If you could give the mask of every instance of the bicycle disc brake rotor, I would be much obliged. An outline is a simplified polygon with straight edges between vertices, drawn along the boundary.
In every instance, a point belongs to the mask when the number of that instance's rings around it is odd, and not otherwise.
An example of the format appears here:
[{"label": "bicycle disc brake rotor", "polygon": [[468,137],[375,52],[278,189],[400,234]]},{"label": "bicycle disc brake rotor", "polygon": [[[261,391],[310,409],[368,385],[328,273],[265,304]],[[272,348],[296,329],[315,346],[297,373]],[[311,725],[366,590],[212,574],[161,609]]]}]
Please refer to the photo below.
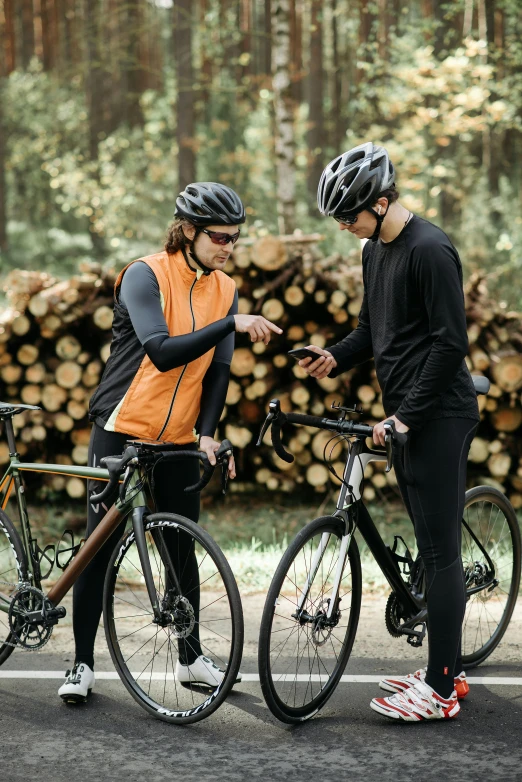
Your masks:
[{"label": "bicycle disc brake rotor", "polygon": [[8,614],[9,625],[15,641],[15,645],[30,651],[35,651],[43,647],[48,641],[52,635],[53,625],[46,625],[46,611],[52,606],[42,591],[29,585],[24,585],[13,594]]},{"label": "bicycle disc brake rotor", "polygon": [[327,616],[330,602],[330,599],[325,599],[318,607],[312,621],[311,636],[312,643],[317,647],[323,646],[329,639],[334,628],[338,623],[340,616],[339,610],[333,612],[332,616],[329,620]]},{"label": "bicycle disc brake rotor", "polygon": [[192,632],[195,625],[195,619],[194,610],[189,600],[185,597],[177,596],[174,600],[170,609],[172,620],[171,631],[174,636],[179,639],[188,637]]}]

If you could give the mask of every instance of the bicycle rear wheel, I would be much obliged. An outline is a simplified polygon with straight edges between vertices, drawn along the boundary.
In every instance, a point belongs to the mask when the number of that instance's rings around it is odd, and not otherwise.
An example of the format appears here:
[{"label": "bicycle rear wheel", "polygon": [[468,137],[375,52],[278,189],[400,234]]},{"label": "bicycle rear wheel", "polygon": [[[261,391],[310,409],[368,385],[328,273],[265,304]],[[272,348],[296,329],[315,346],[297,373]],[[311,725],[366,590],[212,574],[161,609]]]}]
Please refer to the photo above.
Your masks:
[{"label": "bicycle rear wheel", "polygon": [[[193,522],[177,514],[159,513],[148,516],[145,522],[146,541],[159,603],[166,620],[161,624],[155,623],[153,611],[145,584],[134,533],[130,531],[116,547],[107,571],[104,594],[104,618],[106,637],[114,664],[127,690],[146,711],[167,722],[186,725],[209,716],[226,698],[236,679],[241,659],[244,633],[241,603],[235,579],[224,555],[208,533]],[[180,683],[176,675],[176,667],[180,654],[193,647],[198,633],[203,654],[211,659],[225,672],[222,683],[213,688]],[[184,584],[184,570],[189,559],[182,560],[180,552],[190,551],[195,557],[196,576],[181,596],[177,593],[170,580],[165,578],[166,549],[179,579]]]},{"label": "bicycle rear wheel", "polygon": [[[26,572],[26,559],[21,540],[14,526],[4,511],[0,510],[0,593],[4,601],[9,600],[17,589]],[[5,662],[14,650],[12,634],[10,630],[7,612],[0,611],[0,666]]]},{"label": "bicycle rear wheel", "polygon": [[478,665],[488,658],[500,642],[509,624],[519,592],[521,569],[521,535],[515,511],[505,496],[492,486],[477,486],[466,493],[465,508],[462,521],[462,557],[468,597],[462,631],[462,654],[464,667],[468,669]]},{"label": "bicycle rear wheel", "polygon": [[[312,717],[329,699],[338,683],[347,663],[353,644],[358,623],[362,591],[360,558],[356,542],[353,537],[347,552],[341,548],[346,527],[340,518],[325,516],[310,522],[294,539],[285,553],[276,571],[268,592],[261,623],[259,645],[259,670],[262,692],[271,711],[280,720],[287,723],[297,723]],[[340,575],[338,601],[329,619],[328,613],[336,575]]]}]

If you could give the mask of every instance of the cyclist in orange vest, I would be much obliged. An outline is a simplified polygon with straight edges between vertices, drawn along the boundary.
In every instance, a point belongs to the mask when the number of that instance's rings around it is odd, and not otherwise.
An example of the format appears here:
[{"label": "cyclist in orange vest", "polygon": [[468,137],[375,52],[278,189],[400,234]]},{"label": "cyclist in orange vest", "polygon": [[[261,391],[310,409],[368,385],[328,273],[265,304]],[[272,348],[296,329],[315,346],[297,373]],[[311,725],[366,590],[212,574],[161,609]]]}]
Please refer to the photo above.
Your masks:
[{"label": "cyclist in orange vest", "polygon": [[[246,216],[240,197],[230,188],[219,183],[205,182],[188,185],[177,197],[175,217],[162,252],[135,261],[122,270],[115,283],[113,333],[110,356],[99,386],[90,402],[89,417],[94,422],[89,449],[89,466],[98,466],[102,457],[121,453],[127,439],[138,438],[172,442],[184,449],[199,449],[205,451],[213,465],[220,443],[213,438],[227,395],[235,332],[249,333],[252,342],[269,342],[273,333],[282,334],[281,329],[259,315],[238,314],[236,283],[223,272]],[[77,580],[73,595],[73,626],[76,650],[74,663],[58,693],[67,702],[85,701],[94,684],[94,642],[101,615],[104,579],[110,556],[123,530],[118,529]],[[200,495],[186,495],[183,488],[199,481],[199,464],[196,459],[177,462],[175,471],[159,464],[155,474],[155,500],[158,511],[175,512],[198,522]],[[197,620],[192,634],[180,643],[175,675],[178,681],[218,686],[224,673],[201,651]],[[192,590],[200,584],[194,551],[179,552],[186,562],[181,585]],[[104,507],[89,502],[87,535],[91,534],[110,506]],[[229,462],[229,477],[236,476],[233,456]],[[100,490],[95,480],[89,487],[90,495]]]}]

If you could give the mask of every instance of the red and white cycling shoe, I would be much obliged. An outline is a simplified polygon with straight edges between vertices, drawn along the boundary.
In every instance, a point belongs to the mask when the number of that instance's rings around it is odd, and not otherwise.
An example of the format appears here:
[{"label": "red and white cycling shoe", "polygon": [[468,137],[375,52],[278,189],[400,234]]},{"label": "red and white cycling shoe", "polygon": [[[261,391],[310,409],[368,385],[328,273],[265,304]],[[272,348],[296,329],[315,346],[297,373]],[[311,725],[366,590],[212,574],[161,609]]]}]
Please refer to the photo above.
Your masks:
[{"label": "red and white cycling shoe", "polygon": [[373,710],[384,716],[397,720],[412,721],[421,721],[433,719],[450,719],[456,717],[460,711],[460,707],[457,695],[454,690],[449,699],[445,699],[440,696],[424,681],[417,680],[403,692],[398,692],[391,696],[373,699],[370,705]]},{"label": "red and white cycling shoe", "polygon": [[[391,677],[382,679],[379,683],[379,687],[384,690],[390,692],[404,692],[416,682],[420,681],[424,682],[426,675],[426,668],[422,668],[413,673],[403,677]],[[454,678],[454,688],[457,694],[458,699],[461,700],[469,693],[469,686],[466,678],[466,674],[463,670],[458,676]]]}]

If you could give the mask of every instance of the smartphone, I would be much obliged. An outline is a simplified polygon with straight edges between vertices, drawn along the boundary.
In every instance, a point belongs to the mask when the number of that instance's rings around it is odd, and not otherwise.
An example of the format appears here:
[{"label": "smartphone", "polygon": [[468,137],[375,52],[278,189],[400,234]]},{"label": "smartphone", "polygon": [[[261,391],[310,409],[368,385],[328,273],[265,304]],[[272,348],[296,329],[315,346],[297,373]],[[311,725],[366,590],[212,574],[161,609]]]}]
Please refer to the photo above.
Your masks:
[{"label": "smartphone", "polygon": [[298,361],[307,358],[313,358],[311,359],[316,360],[322,355],[310,349],[306,348],[298,348],[287,352],[291,356]]}]

